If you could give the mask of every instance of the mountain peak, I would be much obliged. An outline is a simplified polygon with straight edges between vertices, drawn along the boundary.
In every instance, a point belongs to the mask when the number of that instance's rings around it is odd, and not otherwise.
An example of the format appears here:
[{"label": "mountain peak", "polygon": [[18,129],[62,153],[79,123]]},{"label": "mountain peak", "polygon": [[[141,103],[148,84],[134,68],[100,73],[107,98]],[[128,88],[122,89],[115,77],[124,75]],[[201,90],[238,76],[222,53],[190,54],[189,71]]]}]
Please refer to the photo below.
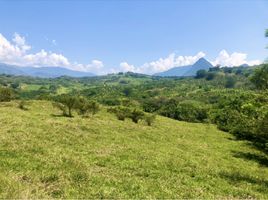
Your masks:
[{"label": "mountain peak", "polygon": [[164,72],[158,73],[154,75],[161,76],[177,76],[181,77],[186,76],[195,76],[197,71],[201,69],[208,70],[208,69],[213,67],[213,65],[208,61],[204,58],[203,57],[199,59],[192,65],[176,67],[170,69]]},{"label": "mountain peak", "polygon": [[194,65],[197,64],[210,64],[210,65],[212,64],[203,57],[201,58],[199,58],[194,64]]}]

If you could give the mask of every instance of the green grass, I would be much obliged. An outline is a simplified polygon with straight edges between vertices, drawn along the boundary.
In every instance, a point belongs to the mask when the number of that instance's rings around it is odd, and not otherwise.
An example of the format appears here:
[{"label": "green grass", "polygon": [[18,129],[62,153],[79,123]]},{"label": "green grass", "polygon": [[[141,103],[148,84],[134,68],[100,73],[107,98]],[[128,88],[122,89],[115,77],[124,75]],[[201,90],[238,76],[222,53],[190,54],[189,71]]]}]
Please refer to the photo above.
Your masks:
[{"label": "green grass", "polygon": [[230,134],[219,131],[215,126],[207,124],[196,124],[177,121],[159,116],[155,124],[151,128],[143,123],[136,124],[129,121],[119,121],[111,114],[107,113],[104,109],[92,118],[82,118],[78,116],[71,118],[60,117],[58,111],[53,108],[49,102],[43,101],[31,101],[27,111],[18,109],[16,102],[0,103],[0,198],[251,198],[268,199],[268,179],[267,156],[252,147],[247,142],[235,140]]}]

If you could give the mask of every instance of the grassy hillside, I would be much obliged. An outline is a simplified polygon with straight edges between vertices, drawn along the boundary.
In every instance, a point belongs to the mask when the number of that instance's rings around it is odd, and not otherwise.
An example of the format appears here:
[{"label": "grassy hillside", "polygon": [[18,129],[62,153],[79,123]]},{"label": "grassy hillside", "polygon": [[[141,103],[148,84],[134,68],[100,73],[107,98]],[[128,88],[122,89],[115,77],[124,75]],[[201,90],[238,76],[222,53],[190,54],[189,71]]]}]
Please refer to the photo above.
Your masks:
[{"label": "grassy hillside", "polygon": [[53,108],[50,102],[42,101],[31,101],[27,112],[16,107],[18,103],[14,102],[0,104],[0,198],[137,198],[264,198],[268,199],[268,179],[267,156],[243,141],[235,141],[232,135],[217,130],[215,125],[186,123],[159,116],[152,128],[142,123],[136,124],[129,121],[119,121],[111,114],[107,113],[104,109],[92,118],[82,118],[77,116],[73,118],[61,117],[58,111]]}]

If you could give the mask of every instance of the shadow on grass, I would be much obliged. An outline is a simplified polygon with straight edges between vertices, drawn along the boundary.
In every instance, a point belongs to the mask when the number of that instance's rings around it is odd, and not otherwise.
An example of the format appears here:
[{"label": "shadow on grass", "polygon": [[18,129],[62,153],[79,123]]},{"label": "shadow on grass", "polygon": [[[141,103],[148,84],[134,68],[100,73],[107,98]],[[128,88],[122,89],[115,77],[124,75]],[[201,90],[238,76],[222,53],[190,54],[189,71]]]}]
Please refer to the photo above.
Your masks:
[{"label": "shadow on grass", "polygon": [[247,175],[236,172],[230,173],[226,172],[222,172],[218,175],[220,175],[220,177],[225,179],[232,184],[238,184],[244,182],[256,185],[258,185],[262,191],[267,191],[268,193],[268,180],[264,180],[259,178],[257,178]]},{"label": "shadow on grass", "polygon": [[73,118],[73,116],[69,117],[71,116],[67,116],[62,114],[51,114],[52,117],[58,117],[69,118]]},{"label": "shadow on grass", "polygon": [[262,155],[254,153],[237,152],[236,152],[234,152],[234,157],[241,158],[247,160],[252,160],[258,163],[263,166],[268,167],[268,160],[267,156]]}]

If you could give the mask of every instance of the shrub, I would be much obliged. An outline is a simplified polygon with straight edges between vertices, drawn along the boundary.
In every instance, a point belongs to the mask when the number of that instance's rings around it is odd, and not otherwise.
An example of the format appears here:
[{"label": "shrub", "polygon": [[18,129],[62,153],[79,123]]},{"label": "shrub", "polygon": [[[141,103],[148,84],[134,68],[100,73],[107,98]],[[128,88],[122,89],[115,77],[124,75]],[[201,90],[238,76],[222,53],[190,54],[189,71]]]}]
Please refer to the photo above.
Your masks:
[{"label": "shrub", "polygon": [[0,102],[8,102],[12,100],[13,98],[14,100],[14,93],[12,89],[4,87],[0,87]]},{"label": "shrub", "polygon": [[154,114],[145,114],[144,119],[148,126],[151,126],[154,122],[156,118],[156,115]]},{"label": "shrub", "polygon": [[144,115],[144,112],[136,109],[134,109],[131,113],[130,117],[134,123],[138,123],[139,120],[143,119]]},{"label": "shrub", "polygon": [[27,106],[27,102],[25,100],[21,100],[18,105],[18,109],[19,108],[22,110],[27,110],[29,109],[25,106]]},{"label": "shrub", "polygon": [[129,108],[120,106],[116,107],[113,107],[108,109],[107,111],[111,113],[114,113],[116,116],[118,120],[124,121],[125,119],[125,118],[129,117],[131,112]]},{"label": "shrub", "polygon": [[100,109],[99,105],[98,103],[94,101],[90,101],[86,99],[81,97],[81,98],[78,99],[76,104],[75,107],[78,111],[79,114],[85,116],[87,116],[89,114],[95,115]]},{"label": "shrub", "polygon": [[174,118],[179,120],[191,122],[205,122],[208,117],[208,107],[200,102],[190,101],[184,101],[180,103],[177,106],[174,114]]}]

